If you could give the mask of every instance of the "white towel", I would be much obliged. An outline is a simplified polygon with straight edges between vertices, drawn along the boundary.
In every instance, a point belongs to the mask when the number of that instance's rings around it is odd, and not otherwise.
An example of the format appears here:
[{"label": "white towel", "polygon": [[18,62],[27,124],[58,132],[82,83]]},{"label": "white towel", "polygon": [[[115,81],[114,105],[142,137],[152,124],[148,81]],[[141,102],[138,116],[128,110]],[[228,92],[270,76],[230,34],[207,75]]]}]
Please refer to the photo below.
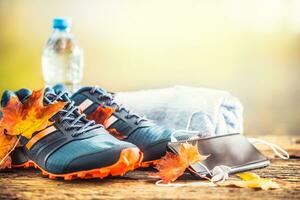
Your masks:
[{"label": "white towel", "polygon": [[143,115],[161,125],[164,125],[176,129],[185,129],[187,125],[187,122],[192,113],[197,112],[194,116],[191,122],[191,130],[196,130],[200,132],[202,136],[210,136],[234,133],[243,133],[243,108],[239,100],[230,94],[229,92],[204,88],[200,88],[181,86],[170,87],[170,88],[146,90],[127,92],[120,92],[115,94],[116,101],[121,103],[128,108],[141,115]]}]

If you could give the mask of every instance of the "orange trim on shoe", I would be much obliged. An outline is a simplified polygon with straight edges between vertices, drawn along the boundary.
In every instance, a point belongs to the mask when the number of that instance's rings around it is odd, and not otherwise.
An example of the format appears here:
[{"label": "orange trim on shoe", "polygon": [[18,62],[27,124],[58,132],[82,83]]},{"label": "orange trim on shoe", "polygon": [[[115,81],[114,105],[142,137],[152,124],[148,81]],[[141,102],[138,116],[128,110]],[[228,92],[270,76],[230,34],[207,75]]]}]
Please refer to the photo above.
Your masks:
[{"label": "orange trim on shoe", "polygon": [[143,159],[143,153],[137,148],[129,148],[122,150],[119,160],[114,164],[110,166],[95,169],[83,171],[75,172],[64,174],[56,174],[50,173],[43,169],[34,162],[33,161],[29,161],[23,164],[17,165],[13,165],[14,168],[18,168],[22,167],[27,168],[32,166],[42,171],[42,174],[52,179],[60,178],[64,178],[64,180],[73,180],[78,178],[83,179],[101,178],[102,179],[110,175],[115,176],[123,176],[126,172],[131,171],[137,168],[140,164]]},{"label": "orange trim on shoe", "polygon": [[48,135],[48,134],[52,133],[57,130],[54,126],[49,126],[49,127],[41,131],[32,137],[26,145],[26,148],[30,150],[33,145],[41,139]]},{"label": "orange trim on shoe", "polygon": [[12,165],[12,168],[25,168],[34,167],[34,163],[30,161],[27,161],[27,162],[17,165]]}]

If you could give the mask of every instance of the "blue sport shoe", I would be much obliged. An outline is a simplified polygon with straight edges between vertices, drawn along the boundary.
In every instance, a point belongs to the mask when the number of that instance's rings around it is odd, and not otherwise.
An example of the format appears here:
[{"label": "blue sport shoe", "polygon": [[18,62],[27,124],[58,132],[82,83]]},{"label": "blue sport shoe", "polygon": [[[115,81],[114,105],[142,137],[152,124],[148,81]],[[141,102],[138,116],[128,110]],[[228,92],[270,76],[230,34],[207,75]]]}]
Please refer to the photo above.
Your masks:
[{"label": "blue sport shoe", "polygon": [[[49,120],[54,123],[41,131],[37,132],[29,139],[21,136],[20,140],[21,146],[16,148],[11,155],[13,167],[28,167],[33,166],[39,169],[50,178],[62,177],[66,180],[70,180],[78,178],[86,179],[93,178],[103,178],[109,175],[117,176],[122,175],[128,171],[133,169],[139,165],[143,157],[139,149],[134,145],[125,141],[121,141],[112,136],[104,129],[102,125],[97,124],[93,121],[86,119],[84,115],[79,112],[73,101],[69,100],[68,93],[47,88],[44,94],[44,105],[51,104],[57,101],[62,101],[67,102],[66,106]],[[6,106],[8,101],[14,96],[17,96],[21,102],[25,102],[32,92],[26,89],[22,89],[14,93],[11,91],[5,91],[2,97],[1,103],[2,107]]]},{"label": "blue sport shoe", "polygon": [[92,119],[99,123],[102,123],[108,131],[118,138],[134,144],[140,148],[144,155],[144,159],[141,166],[147,167],[148,166],[165,155],[167,149],[167,145],[171,140],[172,129],[157,125],[150,121],[136,114],[132,113],[122,106],[114,101],[113,95],[100,88],[90,87],[83,87],[76,92],[71,98],[80,109],[86,114],[89,119]]}]

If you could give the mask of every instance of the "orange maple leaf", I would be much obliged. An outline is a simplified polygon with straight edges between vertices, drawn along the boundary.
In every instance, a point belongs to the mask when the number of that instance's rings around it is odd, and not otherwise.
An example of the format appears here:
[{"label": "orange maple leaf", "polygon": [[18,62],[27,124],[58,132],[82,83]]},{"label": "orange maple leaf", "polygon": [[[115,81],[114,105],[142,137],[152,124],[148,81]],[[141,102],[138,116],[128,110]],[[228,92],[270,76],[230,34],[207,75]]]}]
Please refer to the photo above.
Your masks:
[{"label": "orange maple leaf", "polygon": [[18,141],[17,136],[14,136],[6,135],[3,130],[0,130],[0,170],[7,168],[11,168],[11,159],[9,155],[12,150],[16,145],[16,144]]},{"label": "orange maple leaf", "polygon": [[98,124],[103,124],[105,127],[105,124],[110,116],[115,112],[115,109],[114,109],[110,107],[105,107],[105,108],[100,105],[95,111],[88,115],[87,114],[87,119],[92,120],[93,120]]},{"label": "orange maple leaf", "polygon": [[6,130],[8,135],[21,135],[27,138],[31,138],[31,137],[34,132],[42,130],[51,124],[52,122],[49,121],[50,118],[65,106],[66,102],[57,102],[53,104],[50,104],[46,106],[43,105],[43,98],[44,90],[37,91],[33,91],[32,95],[22,104],[17,97],[12,97],[8,102],[6,107],[2,108],[3,117],[0,122],[0,126],[5,130]]},{"label": "orange maple leaf", "polygon": [[44,129],[51,124],[53,123],[49,121],[50,118],[64,107],[66,103],[64,102],[56,102],[52,104],[45,106],[43,104],[43,98],[44,90],[37,91],[33,91],[32,95],[23,103],[16,97],[12,97],[7,103],[6,107],[2,108],[2,118],[0,122],[0,170],[6,167],[10,167],[10,160],[9,156],[10,152],[14,149],[18,141],[17,136],[21,135],[27,138],[31,138],[33,133]]},{"label": "orange maple leaf", "polygon": [[[100,105],[95,111],[88,115],[87,114],[87,119],[92,120],[94,120],[97,124],[101,124],[105,127],[107,128],[107,121],[112,115],[115,111],[116,110],[110,107],[105,107],[105,108]],[[121,140],[125,139],[127,136],[124,135],[119,132],[115,129],[107,129],[107,131],[112,135],[117,138]]]},{"label": "orange maple leaf", "polygon": [[4,159],[3,159],[2,163],[0,165],[0,170],[5,170],[3,169],[11,168],[11,166],[12,160],[10,156],[8,156]]},{"label": "orange maple leaf", "polygon": [[189,166],[197,162],[201,162],[207,158],[207,156],[203,156],[199,154],[198,150],[197,145],[193,145],[188,143],[181,143],[180,146],[178,154],[175,154],[168,152],[156,163],[155,167],[158,171],[158,172],[151,175],[157,176],[162,179],[163,183],[167,183],[175,181],[178,177],[180,177]]}]

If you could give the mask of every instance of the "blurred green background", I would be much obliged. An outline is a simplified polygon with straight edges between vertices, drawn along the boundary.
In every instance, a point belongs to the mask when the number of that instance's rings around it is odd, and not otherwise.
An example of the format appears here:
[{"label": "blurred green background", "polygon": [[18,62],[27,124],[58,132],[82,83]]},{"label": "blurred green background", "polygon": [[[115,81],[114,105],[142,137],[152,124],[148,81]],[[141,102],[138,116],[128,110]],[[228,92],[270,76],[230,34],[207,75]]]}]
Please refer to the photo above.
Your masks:
[{"label": "blurred green background", "polygon": [[212,0],[208,1],[202,0],[133,0],[129,1],[123,0],[50,0],[40,1],[0,0],[0,93],[5,89],[17,89],[21,87],[36,89],[43,87],[43,80],[41,70],[41,55],[42,49],[52,31],[52,26],[51,22],[53,17],[70,16],[73,20],[73,26],[72,30],[85,54],[85,68],[83,85],[98,85],[114,91],[133,90],[147,88],[158,88],[181,84],[227,90],[239,98],[245,106],[245,129],[247,133],[256,134],[299,134],[300,130],[300,78],[300,0]]}]

